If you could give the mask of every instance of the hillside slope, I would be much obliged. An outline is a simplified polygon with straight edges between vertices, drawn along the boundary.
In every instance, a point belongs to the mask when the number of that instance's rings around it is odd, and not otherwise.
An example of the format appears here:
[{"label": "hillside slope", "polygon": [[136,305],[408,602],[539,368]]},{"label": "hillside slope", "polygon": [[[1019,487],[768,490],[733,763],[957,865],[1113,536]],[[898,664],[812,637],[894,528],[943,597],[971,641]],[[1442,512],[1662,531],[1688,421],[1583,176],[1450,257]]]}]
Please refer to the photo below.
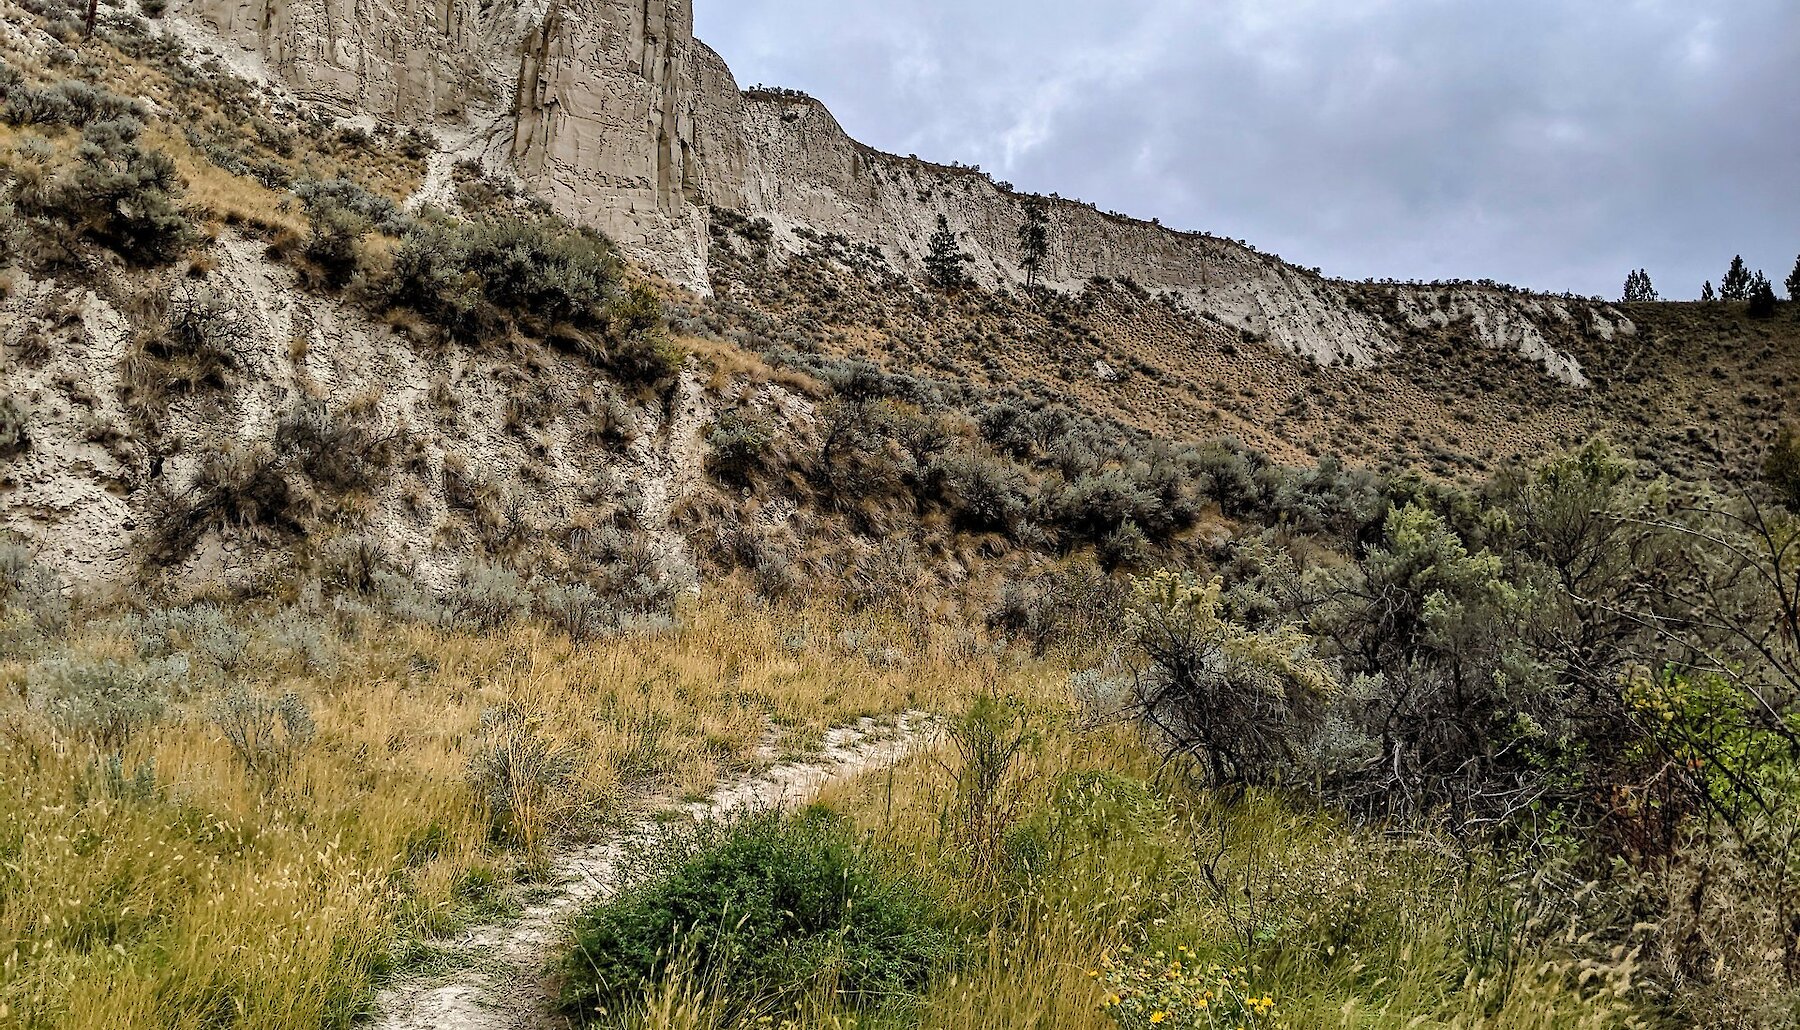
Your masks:
[{"label": "hillside slope", "polygon": [[[0,55],[25,73],[21,94],[89,82],[146,121],[145,137],[112,154],[168,153],[179,214],[200,232],[151,265],[56,234],[92,228],[80,211],[21,218],[0,313],[5,395],[30,439],[0,457],[0,525],[38,541],[75,580],[117,582],[149,566],[195,581],[255,582],[287,543],[369,539],[404,562],[417,586],[443,591],[496,560],[544,570],[614,569],[613,579],[687,583],[692,536],[726,568],[775,560],[723,540],[741,532],[825,570],[871,560],[902,526],[945,580],[961,581],[1007,540],[1054,555],[1145,521],[1130,505],[1073,527],[1063,492],[1122,469],[1155,481],[1158,447],[1231,438],[1254,449],[1247,462],[1309,466],[1328,460],[1465,482],[1603,434],[1677,474],[1754,456],[1795,401],[1793,322],[1748,322],[1737,308],[1617,307],[1467,284],[1433,287],[1332,282],[1239,246],[1057,203],[1047,290],[1023,291],[1009,248],[1022,200],[976,173],[877,154],[850,142],[816,102],[786,94],[738,93],[722,63],[689,35],[686,9],[460,8],[424,25],[382,8],[274,4],[261,15],[200,4],[148,23],[114,11],[94,42],[53,5],[7,6]],[[636,321],[620,270],[601,257],[607,305],[625,305],[628,341],[605,312],[581,329],[521,310],[457,329],[451,281],[409,298],[395,261],[525,224],[549,261],[576,239],[545,207],[613,231],[638,267],[670,269],[663,246],[691,247],[693,287],[657,279],[670,330]],[[0,140],[14,194],[75,178],[91,125],[46,123],[23,106]],[[957,219],[978,283],[951,293],[926,288],[917,275],[918,234],[942,211]],[[851,503],[831,465],[845,410],[868,446],[905,452]],[[626,107],[647,116],[671,102],[675,190],[664,190]],[[713,433],[726,427],[767,450],[747,469],[708,476]],[[368,449],[367,468],[314,472],[294,449],[301,444]],[[891,375],[878,394],[902,415],[873,417],[855,381],[860,360]],[[998,513],[970,514],[966,492],[984,481],[1009,493]],[[1041,420],[1038,439],[1006,438],[995,421],[1010,410]],[[230,340],[182,355],[170,341],[195,328]],[[225,486],[255,487],[273,474],[280,489],[232,508]],[[631,358],[633,348],[697,354],[685,368]],[[1203,494],[1208,477],[1190,455],[1179,492]],[[1183,514],[1157,544],[1192,546]],[[468,217],[446,230],[428,206]],[[844,174],[816,162],[842,152]]]}]

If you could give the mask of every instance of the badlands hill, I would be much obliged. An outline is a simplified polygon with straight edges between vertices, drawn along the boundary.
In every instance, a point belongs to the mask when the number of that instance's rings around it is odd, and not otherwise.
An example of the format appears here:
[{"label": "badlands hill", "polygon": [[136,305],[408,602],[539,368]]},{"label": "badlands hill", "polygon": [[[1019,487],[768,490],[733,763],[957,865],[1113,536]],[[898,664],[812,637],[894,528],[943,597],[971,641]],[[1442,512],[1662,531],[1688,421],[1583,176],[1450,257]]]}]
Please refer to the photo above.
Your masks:
[{"label": "badlands hill", "polygon": [[[1800,994],[1800,653],[1790,511],[1800,507],[1800,435],[1776,440],[1800,389],[1795,307],[1756,320],[1743,304],[1621,306],[1480,284],[1340,283],[1228,240],[1183,233],[857,145],[813,99],[739,88],[680,5],[656,0],[112,0],[89,32],[80,0],[0,0],[0,1025],[35,1030],[614,1027],[1233,1027],[1792,1028]],[[1016,231],[1041,206],[1049,220],[1041,286],[1026,287]],[[753,814],[818,796],[795,821]]]},{"label": "badlands hill", "polygon": [[[198,578],[259,576],[271,542],[291,540],[318,517],[410,557],[422,583],[442,587],[465,575],[469,556],[627,518],[665,553],[725,523],[778,531],[795,550],[840,516],[866,540],[931,508],[882,494],[851,518],[830,498],[834,420],[863,361],[884,372],[883,397],[953,414],[942,447],[908,450],[914,464],[958,447],[1019,460],[1025,482],[997,516],[951,520],[1037,548],[1098,540],[1145,517],[1123,501],[1074,539],[1059,535],[1044,492],[1132,464],[1150,442],[1240,441],[1260,461],[1307,467],[1322,459],[1466,480],[1601,434],[1678,474],[1756,454],[1794,400],[1792,325],[1749,322],[1736,307],[1619,306],[1486,284],[1367,284],[1333,281],[1240,244],[1051,198],[1042,290],[1026,291],[1016,238],[1029,199],[977,171],[880,153],[849,138],[821,103],[795,93],[741,90],[722,59],[693,36],[691,7],[663,0],[428,4],[176,0],[164,9],[103,7],[100,37],[89,41],[58,4],[5,2],[0,54],[20,76],[13,93],[91,82],[132,110],[174,165],[173,203],[197,229],[180,255],[140,261],[103,246],[56,250],[43,236],[91,228],[91,216],[19,218],[1,314],[7,392],[31,439],[0,463],[0,524],[38,541],[77,579],[114,581],[151,562]],[[693,360],[645,383],[604,375],[560,327],[515,317],[475,332],[444,331],[426,305],[388,288],[420,213],[443,209],[473,219],[547,220],[601,231],[663,302],[669,353]],[[63,126],[25,113],[0,130],[15,194],[77,166],[83,118]],[[379,475],[297,473],[286,451],[299,438],[354,443],[384,458]],[[195,321],[229,337],[213,374],[167,373],[156,390],[141,381]],[[921,261],[941,215],[968,256],[972,288],[948,293],[924,285]],[[745,417],[766,453],[734,484],[707,473],[710,436]],[[1007,442],[995,428],[998,410],[1074,412],[1089,425],[1075,458],[1057,429]],[[259,510],[238,511],[218,482],[227,467],[284,484]],[[342,275],[319,266],[341,216],[357,222]],[[882,446],[908,451],[904,435],[882,431]],[[959,555],[967,539],[927,549]],[[561,562],[593,562],[563,545]]]}]

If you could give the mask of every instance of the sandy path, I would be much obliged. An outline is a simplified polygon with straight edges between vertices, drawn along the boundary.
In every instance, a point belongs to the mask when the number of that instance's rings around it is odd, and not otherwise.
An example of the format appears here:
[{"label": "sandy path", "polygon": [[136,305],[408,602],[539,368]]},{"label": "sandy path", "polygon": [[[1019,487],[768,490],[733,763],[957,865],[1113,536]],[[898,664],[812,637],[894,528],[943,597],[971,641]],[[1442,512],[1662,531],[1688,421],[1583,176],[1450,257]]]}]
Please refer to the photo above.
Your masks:
[{"label": "sandy path", "polygon": [[[377,1030],[562,1030],[571,1024],[548,1010],[547,975],[567,923],[584,907],[609,892],[618,880],[619,863],[635,844],[654,838],[663,823],[645,820],[613,840],[567,853],[553,861],[549,891],[513,920],[480,928],[452,944],[455,972],[399,983],[382,992],[377,1001],[379,1016],[368,1025]],[[871,720],[827,733],[823,755],[814,762],[778,765],[759,777],[722,787],[705,801],[684,806],[688,816],[697,820],[803,804],[829,783],[893,765],[926,739],[930,718],[914,711],[900,718],[895,726],[879,726]]]}]

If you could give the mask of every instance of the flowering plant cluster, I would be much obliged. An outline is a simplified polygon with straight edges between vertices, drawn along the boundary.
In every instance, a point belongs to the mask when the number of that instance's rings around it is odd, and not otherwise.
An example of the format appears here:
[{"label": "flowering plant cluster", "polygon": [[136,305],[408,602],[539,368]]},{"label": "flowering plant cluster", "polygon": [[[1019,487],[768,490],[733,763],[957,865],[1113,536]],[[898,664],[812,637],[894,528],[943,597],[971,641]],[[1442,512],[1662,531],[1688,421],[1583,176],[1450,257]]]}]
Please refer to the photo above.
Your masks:
[{"label": "flowering plant cluster", "polygon": [[1275,1026],[1276,1007],[1273,997],[1253,991],[1246,969],[1200,964],[1189,948],[1181,947],[1173,957],[1161,951],[1141,956],[1126,947],[1117,958],[1109,956],[1090,976],[1103,981],[1108,991],[1101,1007],[1125,1030],[1145,1030],[1150,1027],[1179,1028],[1195,1027],[1210,1030],[1252,1030]]}]

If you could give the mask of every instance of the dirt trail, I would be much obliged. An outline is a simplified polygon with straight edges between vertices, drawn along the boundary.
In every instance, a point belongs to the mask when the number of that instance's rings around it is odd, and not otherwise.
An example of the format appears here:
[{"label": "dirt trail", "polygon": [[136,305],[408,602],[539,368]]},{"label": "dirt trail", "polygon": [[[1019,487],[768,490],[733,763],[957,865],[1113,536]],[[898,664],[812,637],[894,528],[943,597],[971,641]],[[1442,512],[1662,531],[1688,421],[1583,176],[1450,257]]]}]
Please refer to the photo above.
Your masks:
[{"label": "dirt trail", "polygon": [[[653,820],[636,825],[611,841],[570,852],[553,861],[549,890],[514,920],[477,929],[452,945],[455,972],[400,983],[383,992],[377,1000],[379,1016],[368,1025],[375,1030],[564,1030],[571,1024],[549,1011],[546,977],[566,925],[583,907],[609,893],[619,880],[619,864],[635,844],[654,838],[662,824]],[[870,720],[828,732],[822,756],[814,762],[777,765],[759,777],[724,786],[705,801],[684,806],[687,816],[700,820],[805,803],[828,784],[895,764],[926,739],[930,717],[914,711],[900,718],[895,726],[881,726]]]}]

